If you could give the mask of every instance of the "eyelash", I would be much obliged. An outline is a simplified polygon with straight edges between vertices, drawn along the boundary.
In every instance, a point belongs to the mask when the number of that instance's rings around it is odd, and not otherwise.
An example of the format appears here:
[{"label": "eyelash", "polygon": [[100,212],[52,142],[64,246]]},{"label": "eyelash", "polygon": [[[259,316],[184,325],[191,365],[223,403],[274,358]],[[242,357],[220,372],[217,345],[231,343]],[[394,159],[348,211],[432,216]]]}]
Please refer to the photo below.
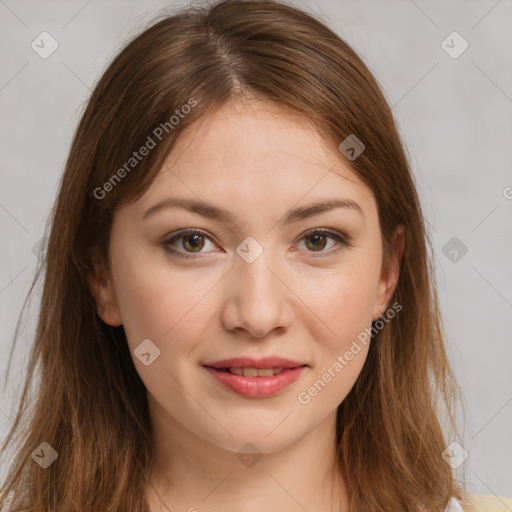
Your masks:
[{"label": "eyelash", "polygon": [[[186,235],[200,235],[213,241],[208,235],[207,233],[199,229],[184,229],[176,232],[169,238],[168,238],[159,244],[164,247],[165,250],[178,257],[185,259],[196,259],[200,257],[202,253],[187,253],[176,249],[171,245],[174,241],[178,240]],[[338,242],[342,247],[336,250],[322,251],[306,251],[312,253],[312,257],[318,257],[324,255],[330,256],[347,247],[351,247],[348,237],[344,237],[337,233],[324,228],[317,228],[308,231],[303,234],[300,240],[302,240],[310,236],[318,234],[324,235]],[[318,256],[314,254],[318,252]]]}]

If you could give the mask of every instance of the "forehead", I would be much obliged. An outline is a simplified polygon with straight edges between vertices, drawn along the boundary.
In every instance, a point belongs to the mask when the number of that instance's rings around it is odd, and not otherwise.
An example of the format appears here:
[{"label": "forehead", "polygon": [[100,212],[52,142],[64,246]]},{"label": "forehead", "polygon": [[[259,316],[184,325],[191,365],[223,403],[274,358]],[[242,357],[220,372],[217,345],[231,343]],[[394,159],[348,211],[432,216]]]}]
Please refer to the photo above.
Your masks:
[{"label": "forehead", "polygon": [[155,181],[162,183],[169,172],[181,177],[204,183],[214,187],[223,183],[229,178],[229,182],[241,186],[247,181],[254,185],[260,183],[275,187],[280,185],[292,186],[296,184],[303,188],[305,182],[314,183],[329,172],[356,186],[365,187],[357,175],[326,141],[324,136],[315,129],[305,116],[291,111],[271,101],[255,100],[238,100],[224,105],[212,111],[184,131],[178,139],[159,172]]},{"label": "forehead", "polygon": [[155,203],[169,197],[184,197],[201,201],[215,202],[240,214],[239,210],[246,214],[290,208],[293,204],[336,198],[350,199],[360,204],[363,209],[374,209],[373,194],[339,155],[328,146],[324,138],[304,116],[290,111],[270,101],[251,100],[226,104],[208,113],[181,134],[150,187],[137,203],[140,210],[149,208]]}]

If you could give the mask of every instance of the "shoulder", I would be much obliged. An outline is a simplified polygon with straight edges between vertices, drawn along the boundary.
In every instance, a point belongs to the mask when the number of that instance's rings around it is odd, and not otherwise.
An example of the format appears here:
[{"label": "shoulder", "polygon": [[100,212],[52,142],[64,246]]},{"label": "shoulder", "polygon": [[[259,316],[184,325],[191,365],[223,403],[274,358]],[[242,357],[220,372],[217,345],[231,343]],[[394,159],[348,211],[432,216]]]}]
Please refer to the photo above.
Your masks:
[{"label": "shoulder", "polygon": [[507,497],[494,495],[474,494],[469,494],[466,507],[462,508],[459,502],[453,498],[452,499],[446,512],[512,512],[512,499]]}]

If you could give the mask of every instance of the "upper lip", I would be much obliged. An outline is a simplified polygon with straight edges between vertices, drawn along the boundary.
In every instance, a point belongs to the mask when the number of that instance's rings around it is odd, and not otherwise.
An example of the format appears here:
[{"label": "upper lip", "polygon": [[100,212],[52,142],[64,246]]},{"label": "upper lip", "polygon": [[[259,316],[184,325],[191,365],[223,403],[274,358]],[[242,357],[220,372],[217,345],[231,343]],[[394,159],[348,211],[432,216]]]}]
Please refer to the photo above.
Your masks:
[{"label": "upper lip", "polygon": [[259,359],[248,357],[241,357],[225,359],[217,361],[205,363],[203,366],[207,366],[215,368],[228,368],[237,367],[256,368],[260,369],[267,368],[294,368],[302,366],[307,366],[307,364],[276,356],[267,356]]}]

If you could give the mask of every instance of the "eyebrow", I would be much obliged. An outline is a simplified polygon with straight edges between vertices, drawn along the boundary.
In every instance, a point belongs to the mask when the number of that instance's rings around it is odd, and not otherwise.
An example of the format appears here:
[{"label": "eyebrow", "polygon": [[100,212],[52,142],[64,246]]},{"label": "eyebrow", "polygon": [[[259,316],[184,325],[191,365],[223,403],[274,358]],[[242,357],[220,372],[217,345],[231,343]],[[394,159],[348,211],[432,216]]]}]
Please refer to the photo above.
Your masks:
[{"label": "eyebrow", "polygon": [[[157,203],[146,210],[142,216],[143,220],[159,211],[170,208],[181,208],[208,218],[228,224],[236,224],[236,217],[232,212],[205,202],[181,198],[168,198]],[[348,199],[333,199],[329,200],[324,200],[290,210],[285,215],[277,224],[285,226],[328,211],[339,208],[345,208],[357,212],[364,217],[364,213],[361,207],[355,201]]]}]

